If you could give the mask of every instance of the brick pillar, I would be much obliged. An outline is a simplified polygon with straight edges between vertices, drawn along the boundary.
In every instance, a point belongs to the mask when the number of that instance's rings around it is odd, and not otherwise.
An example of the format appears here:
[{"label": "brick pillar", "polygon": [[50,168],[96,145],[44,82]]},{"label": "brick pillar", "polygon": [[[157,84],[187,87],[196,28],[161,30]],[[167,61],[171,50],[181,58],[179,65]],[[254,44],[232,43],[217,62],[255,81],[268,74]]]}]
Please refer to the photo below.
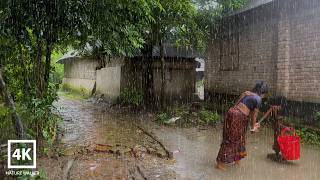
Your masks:
[{"label": "brick pillar", "polygon": [[289,52],[290,44],[290,24],[287,16],[283,17],[281,17],[278,23],[278,44],[277,61],[276,65],[277,69],[276,71],[277,73],[276,82],[275,87],[276,85],[276,95],[279,96],[283,96],[288,97],[289,92],[290,70],[290,50]]}]

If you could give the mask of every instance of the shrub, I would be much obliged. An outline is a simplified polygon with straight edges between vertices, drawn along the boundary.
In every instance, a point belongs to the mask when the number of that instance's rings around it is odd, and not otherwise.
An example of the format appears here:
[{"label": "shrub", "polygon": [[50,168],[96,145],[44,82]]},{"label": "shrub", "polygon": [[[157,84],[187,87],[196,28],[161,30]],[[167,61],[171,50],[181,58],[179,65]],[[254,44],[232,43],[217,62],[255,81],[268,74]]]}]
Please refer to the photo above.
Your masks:
[{"label": "shrub", "polygon": [[5,143],[7,139],[11,139],[15,137],[14,134],[14,130],[9,111],[7,108],[0,105],[0,133],[0,144]]},{"label": "shrub", "polygon": [[320,111],[316,113],[315,116],[315,120],[318,122],[320,122]]},{"label": "shrub", "polygon": [[125,89],[121,91],[119,98],[119,102],[121,105],[128,106],[132,105],[133,106],[137,107],[141,105],[143,101],[143,95],[135,89]]},{"label": "shrub", "polygon": [[176,116],[184,118],[188,118],[190,115],[189,110],[184,107],[178,106],[179,107],[175,107],[173,110],[173,116]]},{"label": "shrub", "polygon": [[170,119],[170,115],[168,113],[164,112],[159,112],[161,113],[156,114],[156,121],[162,122],[166,121]]},{"label": "shrub", "polygon": [[297,134],[301,137],[302,142],[310,144],[317,145],[319,146],[320,144],[320,137],[319,133],[318,133],[314,131],[312,131],[306,128],[296,129]]},{"label": "shrub", "polygon": [[212,112],[204,109],[200,111],[200,119],[206,122],[211,123],[215,123],[219,122],[222,118],[221,117],[217,112],[218,111]]}]

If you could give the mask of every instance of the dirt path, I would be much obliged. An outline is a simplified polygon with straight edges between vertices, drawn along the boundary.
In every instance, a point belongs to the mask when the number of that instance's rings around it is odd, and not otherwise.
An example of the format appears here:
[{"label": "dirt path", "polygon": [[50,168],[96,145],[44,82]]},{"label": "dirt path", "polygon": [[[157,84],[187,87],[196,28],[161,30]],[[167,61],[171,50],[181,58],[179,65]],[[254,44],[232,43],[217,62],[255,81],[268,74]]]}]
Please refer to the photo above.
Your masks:
[{"label": "dirt path", "polygon": [[[55,160],[51,159],[40,159],[39,164],[50,174],[49,179],[59,179],[63,177],[64,171],[70,167],[66,175],[67,179],[129,179],[133,177],[136,179],[199,179],[217,180],[221,179],[242,180],[318,180],[320,176],[320,150],[311,146],[302,146],[302,150],[301,160],[284,164],[280,164],[272,161],[266,158],[267,154],[272,152],[272,132],[268,129],[264,129],[259,133],[254,135],[248,134],[247,144],[248,156],[242,163],[240,167],[230,166],[226,172],[222,172],[214,169],[215,160],[221,140],[221,128],[215,128],[209,127],[204,130],[197,128],[178,128],[162,126],[150,121],[151,117],[146,114],[134,114],[122,113],[111,109],[104,105],[95,104],[90,102],[62,98],[58,103],[60,114],[64,117],[64,122],[59,152],[62,154]],[[132,157],[132,149],[138,145],[141,147],[155,149],[160,148],[156,142],[146,136],[133,125],[133,123],[139,124],[149,131],[154,133],[174,155],[174,161],[165,159],[146,153],[142,155],[144,157]],[[96,152],[95,149],[96,144],[103,144],[110,145],[113,153]]]},{"label": "dirt path", "polygon": [[133,125],[133,121],[139,121],[138,116],[128,114],[124,115],[111,109],[105,104],[95,104],[88,101],[72,100],[61,97],[59,101],[55,104],[58,108],[59,113],[63,117],[64,121],[60,128],[60,143],[56,148],[56,155],[50,158],[42,158],[38,161],[39,169],[44,169],[47,173],[49,179],[99,179],[103,180],[124,179],[173,179],[177,176],[168,166],[173,162],[167,159],[158,157],[158,156],[166,153],[155,141],[146,135]]}]

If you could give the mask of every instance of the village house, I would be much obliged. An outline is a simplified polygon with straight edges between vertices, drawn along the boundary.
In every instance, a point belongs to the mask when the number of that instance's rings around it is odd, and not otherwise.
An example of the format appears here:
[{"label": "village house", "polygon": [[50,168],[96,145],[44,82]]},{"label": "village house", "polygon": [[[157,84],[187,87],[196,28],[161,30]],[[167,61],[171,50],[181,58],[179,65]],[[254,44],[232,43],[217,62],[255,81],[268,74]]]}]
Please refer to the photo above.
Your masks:
[{"label": "village house", "polygon": [[256,80],[265,80],[270,86],[272,95],[284,97],[289,101],[300,105],[300,111],[304,114],[304,105],[308,104],[313,107],[312,111],[320,111],[317,104],[320,103],[320,0],[256,0],[241,10],[224,18],[221,22],[217,37],[209,41],[208,58],[206,62],[205,81],[205,98],[209,99],[221,94],[237,95],[246,90],[250,90],[253,86]]},{"label": "village house", "polygon": [[[82,56],[76,51],[71,51],[64,55],[58,62],[64,64],[64,71],[63,86],[67,88],[76,89],[88,94],[103,94],[106,99],[116,100],[122,91],[128,89],[134,89],[142,93],[144,92],[143,88],[143,65],[142,58],[140,55],[130,58],[127,57],[123,58],[99,59],[88,56]],[[195,52],[181,48],[176,48],[171,45],[166,45],[164,54],[165,56],[165,78],[166,82],[165,95],[168,102],[183,102],[190,101],[194,98],[196,91],[196,69],[197,61],[195,61],[196,56]],[[161,67],[159,53],[159,48],[155,47],[151,58],[150,56],[150,61],[152,61],[152,66],[153,86],[155,99],[159,100],[161,92]]]}]

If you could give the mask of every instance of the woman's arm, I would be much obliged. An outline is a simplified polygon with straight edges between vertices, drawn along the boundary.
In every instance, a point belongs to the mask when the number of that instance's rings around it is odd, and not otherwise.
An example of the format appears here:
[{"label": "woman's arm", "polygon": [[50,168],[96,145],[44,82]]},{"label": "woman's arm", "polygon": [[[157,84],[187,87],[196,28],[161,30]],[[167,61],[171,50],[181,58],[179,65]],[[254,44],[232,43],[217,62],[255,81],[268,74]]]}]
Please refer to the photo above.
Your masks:
[{"label": "woman's arm", "polygon": [[252,127],[255,128],[257,122],[258,112],[259,114],[259,110],[260,109],[256,108],[252,111],[251,115],[251,119]]}]

